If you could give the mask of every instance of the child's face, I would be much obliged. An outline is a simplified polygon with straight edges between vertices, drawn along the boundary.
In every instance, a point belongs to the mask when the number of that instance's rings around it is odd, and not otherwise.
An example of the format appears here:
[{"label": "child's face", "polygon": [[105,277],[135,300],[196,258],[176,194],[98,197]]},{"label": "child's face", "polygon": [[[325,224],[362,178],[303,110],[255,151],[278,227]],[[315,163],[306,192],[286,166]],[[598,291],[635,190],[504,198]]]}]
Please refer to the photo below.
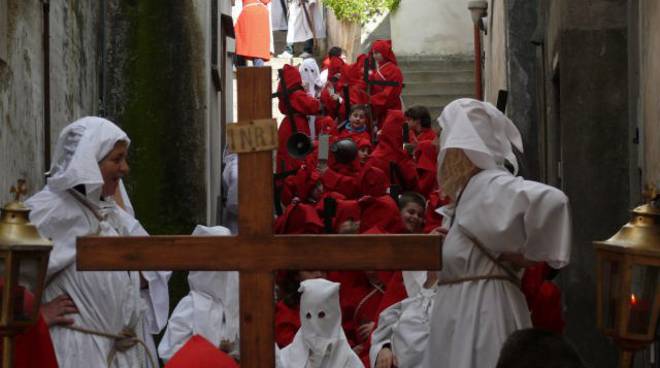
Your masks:
[{"label": "child's face", "polygon": [[341,223],[338,229],[338,234],[357,234],[359,231],[360,221],[348,220]]},{"label": "child's face", "polygon": [[323,186],[321,182],[319,181],[309,195],[309,199],[314,202],[317,202],[320,198],[323,192]]},{"label": "child's face", "polygon": [[423,230],[424,222],[424,209],[418,203],[410,202],[403,207],[400,211],[404,225],[409,233],[418,233]]},{"label": "child's face", "polygon": [[359,149],[358,153],[359,159],[360,157],[360,162],[364,164],[368,160],[369,156],[369,147],[364,147]]},{"label": "child's face", "polygon": [[363,127],[366,123],[366,115],[364,111],[362,110],[357,110],[352,113],[351,114],[349,120],[352,128],[359,128]]},{"label": "child's face", "polygon": [[374,52],[373,55],[375,60],[380,63],[380,62],[384,61],[384,58],[381,53],[377,52]]},{"label": "child's face", "polygon": [[406,123],[408,124],[409,128],[413,130],[415,133],[419,133],[421,130],[421,126],[420,121],[419,119],[415,119],[406,116]]}]

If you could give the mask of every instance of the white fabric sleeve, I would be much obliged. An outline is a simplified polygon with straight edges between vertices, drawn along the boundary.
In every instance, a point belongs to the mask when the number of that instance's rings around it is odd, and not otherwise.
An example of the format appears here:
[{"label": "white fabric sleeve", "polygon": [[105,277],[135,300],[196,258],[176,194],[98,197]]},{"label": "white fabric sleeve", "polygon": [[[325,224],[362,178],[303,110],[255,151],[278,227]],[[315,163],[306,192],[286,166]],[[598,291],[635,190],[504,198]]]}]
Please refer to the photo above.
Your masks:
[{"label": "white fabric sleeve", "polygon": [[400,318],[402,310],[401,307],[401,302],[399,302],[382,311],[378,320],[378,325],[372,334],[371,339],[371,345],[369,353],[370,366],[375,367],[376,359],[383,346],[390,343],[394,332],[393,328]]},{"label": "white fabric sleeve", "polygon": [[487,248],[497,253],[508,252],[518,253],[533,261],[545,261],[555,268],[560,268],[568,264],[570,258],[571,236],[571,220],[568,198],[558,189],[539,183],[522,179],[497,170],[488,170],[475,175],[467,186],[456,211],[456,220],[462,231],[478,240]]},{"label": "white fabric sleeve", "polygon": [[178,303],[171,316],[166,330],[158,346],[158,356],[165,361],[169,360],[188,340],[193,334],[192,326],[193,308],[192,298],[188,294]]}]

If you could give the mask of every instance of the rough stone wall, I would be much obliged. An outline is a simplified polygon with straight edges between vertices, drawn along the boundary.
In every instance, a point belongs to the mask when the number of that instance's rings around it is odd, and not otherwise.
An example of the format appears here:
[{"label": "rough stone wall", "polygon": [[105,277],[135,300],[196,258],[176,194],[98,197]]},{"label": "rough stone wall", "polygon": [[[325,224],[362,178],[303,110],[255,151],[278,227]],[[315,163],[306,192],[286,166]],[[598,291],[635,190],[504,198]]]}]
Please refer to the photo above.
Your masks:
[{"label": "rough stone wall", "polygon": [[660,4],[654,0],[642,0],[640,32],[641,38],[641,44],[639,49],[641,53],[641,69],[640,73],[641,91],[642,133],[644,150],[642,167],[643,171],[642,183],[656,185],[660,190],[660,70],[658,66],[660,62]]},{"label": "rough stone wall", "polygon": [[138,217],[147,230],[153,234],[186,234],[191,232],[195,224],[206,223],[206,182],[205,167],[207,90],[206,85],[205,43],[196,12],[196,2],[172,2],[165,4],[156,0],[127,1],[109,0],[108,5],[108,17],[106,21],[107,59],[105,72],[107,84],[105,107],[106,115],[123,127],[132,139],[129,161],[132,170],[126,183]]},{"label": "rough stone wall", "polygon": [[[0,158],[0,202],[5,204],[10,198],[8,190],[18,177],[27,179],[31,194],[40,189],[46,183],[43,174],[47,169],[44,156],[46,145],[44,141],[44,52],[42,40],[43,20],[41,1],[4,0],[7,4],[8,14],[7,35],[7,51],[7,63],[0,63]],[[97,99],[97,84],[96,77],[98,70],[96,28],[98,24],[99,7],[96,1],[83,1],[69,0],[50,2],[50,47],[51,151],[62,127],[79,117],[96,113]]]},{"label": "rough stone wall", "polygon": [[561,8],[561,22],[559,52],[561,153],[563,162],[562,188],[570,198],[573,218],[573,246],[570,264],[560,277],[566,307],[567,327],[566,332],[588,365],[595,367],[615,367],[617,355],[615,346],[596,329],[595,312],[596,275],[595,252],[591,241],[606,239],[616,232],[629,218],[629,178],[631,171],[629,163],[629,147],[631,140],[628,117],[628,70],[626,8],[626,0],[563,0]]}]

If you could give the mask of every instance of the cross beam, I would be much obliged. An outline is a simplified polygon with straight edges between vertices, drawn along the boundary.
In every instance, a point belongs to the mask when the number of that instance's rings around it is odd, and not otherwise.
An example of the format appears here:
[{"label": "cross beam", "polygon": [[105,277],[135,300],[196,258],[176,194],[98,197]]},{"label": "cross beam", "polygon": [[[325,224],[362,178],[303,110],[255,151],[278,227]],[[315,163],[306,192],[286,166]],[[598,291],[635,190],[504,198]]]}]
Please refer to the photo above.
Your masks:
[{"label": "cross beam", "polygon": [[[274,235],[272,231],[273,223],[273,180],[272,151],[239,153],[239,235],[222,237],[165,236],[141,237],[87,237],[78,239],[77,252],[77,266],[79,270],[240,270],[240,303],[241,367],[246,368],[274,368],[274,285],[273,270],[357,270],[408,269],[412,270],[441,269],[441,240],[435,235]],[[238,103],[239,121],[271,118],[271,68],[238,68]]]}]

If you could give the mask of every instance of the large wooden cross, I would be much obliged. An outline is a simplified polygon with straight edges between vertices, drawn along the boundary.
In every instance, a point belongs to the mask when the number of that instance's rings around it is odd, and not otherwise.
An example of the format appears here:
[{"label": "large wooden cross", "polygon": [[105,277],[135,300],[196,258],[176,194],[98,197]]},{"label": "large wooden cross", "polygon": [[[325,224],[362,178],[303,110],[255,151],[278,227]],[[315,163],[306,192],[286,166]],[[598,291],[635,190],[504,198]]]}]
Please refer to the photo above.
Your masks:
[{"label": "large wooden cross", "polygon": [[[239,236],[217,237],[161,236],[120,238],[116,237],[89,237],[78,239],[77,252],[77,270],[238,270],[240,274],[240,328],[241,368],[274,368],[274,270],[371,270],[404,269],[415,270],[439,269],[441,264],[441,241],[439,237],[428,235],[273,235],[273,168],[272,150],[239,154]],[[238,68],[238,101],[239,123],[271,118],[271,68]]]}]

